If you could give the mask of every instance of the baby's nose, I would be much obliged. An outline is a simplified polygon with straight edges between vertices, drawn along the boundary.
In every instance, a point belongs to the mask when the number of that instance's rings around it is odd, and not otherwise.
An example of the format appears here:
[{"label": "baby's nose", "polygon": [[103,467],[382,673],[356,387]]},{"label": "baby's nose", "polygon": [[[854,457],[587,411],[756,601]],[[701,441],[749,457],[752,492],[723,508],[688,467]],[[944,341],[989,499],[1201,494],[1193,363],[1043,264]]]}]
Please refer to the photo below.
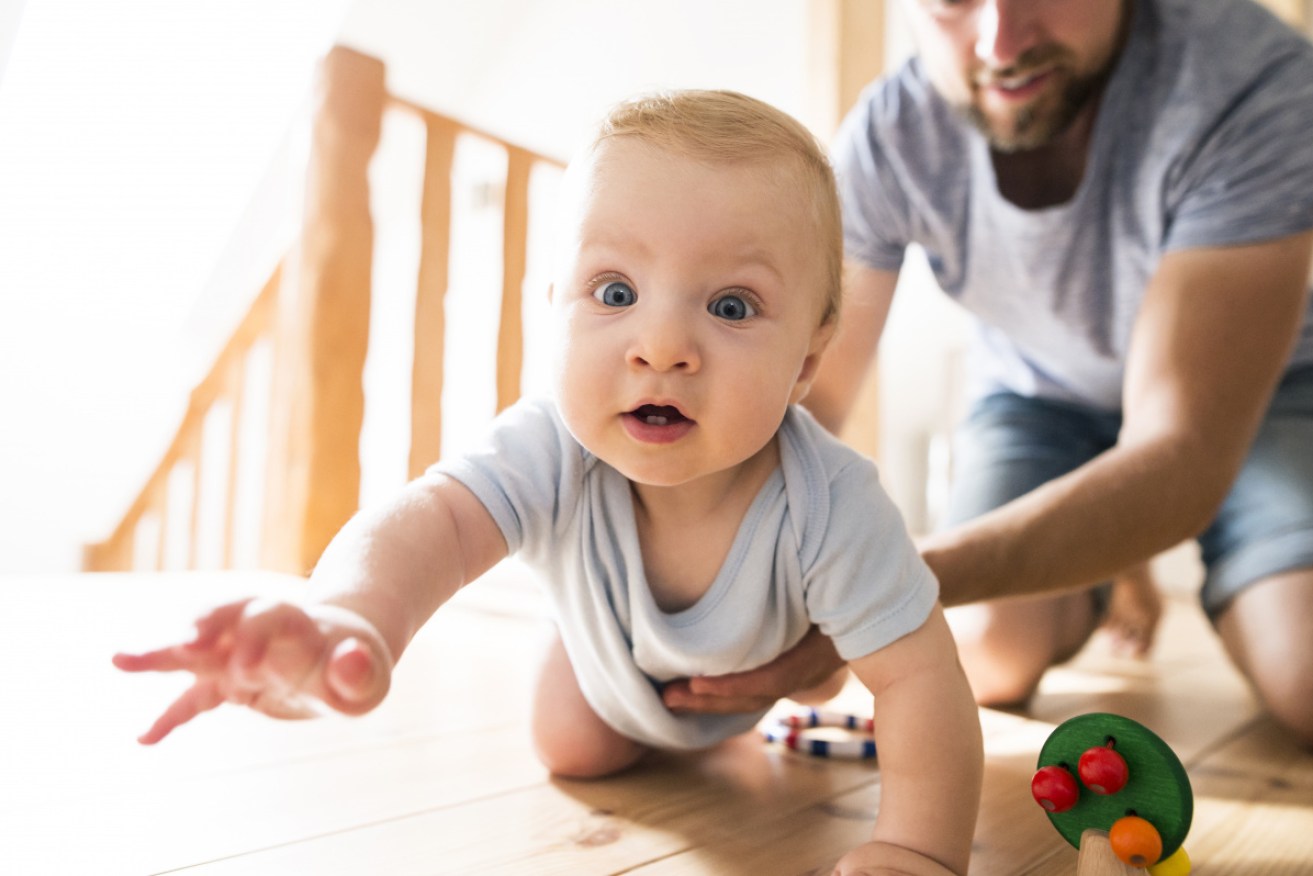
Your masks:
[{"label": "baby's nose", "polygon": [[651,321],[644,326],[630,347],[627,358],[631,365],[647,368],[662,372],[669,371],[696,371],[700,366],[700,356],[697,344],[686,322],[673,315]]}]

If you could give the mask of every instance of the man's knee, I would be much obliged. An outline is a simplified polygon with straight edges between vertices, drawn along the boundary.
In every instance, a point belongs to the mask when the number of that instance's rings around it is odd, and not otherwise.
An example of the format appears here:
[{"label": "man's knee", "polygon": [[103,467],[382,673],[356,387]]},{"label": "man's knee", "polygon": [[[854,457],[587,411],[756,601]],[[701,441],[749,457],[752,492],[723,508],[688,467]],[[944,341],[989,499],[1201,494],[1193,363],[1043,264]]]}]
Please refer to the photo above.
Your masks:
[{"label": "man's knee", "polygon": [[1257,691],[1265,706],[1275,720],[1287,730],[1306,748],[1313,749],[1313,661],[1306,654],[1301,662],[1293,660],[1281,667],[1267,669],[1261,678],[1254,679]]},{"label": "man's knee", "polygon": [[1253,585],[1234,598],[1217,620],[1217,628],[1229,652],[1273,717],[1305,745],[1313,748],[1313,569],[1304,569],[1275,576]]},{"label": "man's knee", "polygon": [[1053,661],[1049,649],[1035,646],[1034,642],[1019,642],[1012,634],[1012,624],[985,606],[966,606],[950,609],[947,613],[957,644],[962,664],[977,704],[989,707],[1009,707],[1023,705],[1032,697],[1043,675]]},{"label": "man's knee", "polygon": [[1045,672],[1052,666],[1073,657],[1095,628],[1097,618],[1092,599],[1084,594],[1056,597],[1010,600],[1005,603],[968,605],[950,609],[947,615],[957,643],[961,660],[977,702],[982,706],[1005,707],[1024,705],[1035,693]]}]

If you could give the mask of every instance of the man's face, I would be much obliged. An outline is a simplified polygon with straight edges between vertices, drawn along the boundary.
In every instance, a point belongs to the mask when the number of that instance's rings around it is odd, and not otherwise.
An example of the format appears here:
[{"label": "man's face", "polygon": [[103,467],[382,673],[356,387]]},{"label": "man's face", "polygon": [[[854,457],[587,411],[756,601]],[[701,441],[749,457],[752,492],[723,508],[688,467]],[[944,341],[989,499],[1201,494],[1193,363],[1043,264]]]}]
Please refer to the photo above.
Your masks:
[{"label": "man's face", "polygon": [[1024,151],[1046,145],[1070,126],[1098,93],[1118,55],[1129,5],[1125,0],[908,0],[911,22],[923,63],[936,89],[979,128],[995,150],[1006,152]]}]

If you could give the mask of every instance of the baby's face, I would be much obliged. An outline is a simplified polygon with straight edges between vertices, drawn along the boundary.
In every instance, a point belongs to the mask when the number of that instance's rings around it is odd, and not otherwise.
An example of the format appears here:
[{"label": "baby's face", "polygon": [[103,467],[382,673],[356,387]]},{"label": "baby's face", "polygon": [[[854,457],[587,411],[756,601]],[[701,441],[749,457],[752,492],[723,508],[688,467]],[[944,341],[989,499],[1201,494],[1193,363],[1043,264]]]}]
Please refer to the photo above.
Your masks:
[{"label": "baby's face", "polygon": [[789,405],[804,395],[831,327],[819,325],[824,303],[825,273],[811,211],[787,165],[708,165],[622,137],[599,146],[585,167],[575,169],[571,220],[576,233],[566,236],[552,299],[561,332],[557,381],[559,407],[570,430],[585,447],[636,483],[677,486],[710,475],[729,473],[768,446]]}]

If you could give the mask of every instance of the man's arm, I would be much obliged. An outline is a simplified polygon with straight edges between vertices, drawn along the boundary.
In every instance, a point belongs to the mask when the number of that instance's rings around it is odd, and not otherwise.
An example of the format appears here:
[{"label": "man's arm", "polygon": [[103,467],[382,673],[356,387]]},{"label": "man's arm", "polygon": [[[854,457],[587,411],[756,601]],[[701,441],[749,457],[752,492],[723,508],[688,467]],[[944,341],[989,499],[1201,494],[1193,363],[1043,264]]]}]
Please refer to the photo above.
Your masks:
[{"label": "man's arm", "polygon": [[[1060,590],[1104,580],[1200,531],[1214,515],[1244,460],[1301,325],[1306,299],[1313,231],[1266,243],[1166,254],[1148,289],[1133,334],[1124,387],[1124,424],[1118,445],[1077,470],[975,520],[920,541],[921,554],[941,581],[940,601],[949,606],[1002,596]],[[795,650],[752,672],[697,680],[696,696],[680,689],[676,706],[696,711],[733,711],[749,703],[760,708],[832,671],[839,660],[828,640],[812,634]],[[853,396],[844,389],[873,351],[880,332],[866,327],[850,333],[840,328],[837,357],[824,363],[817,381],[818,418],[833,429],[841,423]],[[856,306],[883,299],[879,290],[891,277],[871,272],[859,277]]]},{"label": "man's arm", "polygon": [[876,270],[851,262],[845,266],[845,296],[836,336],[823,355],[816,377],[803,403],[829,431],[837,435],[855,401],[863,380],[875,358],[877,346],[887,320],[897,283],[898,272]]},{"label": "man's arm", "polygon": [[923,555],[941,581],[941,600],[950,605],[994,597],[1052,591],[1093,583],[1201,531],[1214,515],[1243,462],[1298,333],[1305,305],[1313,231],[1270,242],[1168,253],[1150,283],[1132,335],[1124,388],[1124,425],[1117,445],[1082,467],[984,516],[921,542]]}]

